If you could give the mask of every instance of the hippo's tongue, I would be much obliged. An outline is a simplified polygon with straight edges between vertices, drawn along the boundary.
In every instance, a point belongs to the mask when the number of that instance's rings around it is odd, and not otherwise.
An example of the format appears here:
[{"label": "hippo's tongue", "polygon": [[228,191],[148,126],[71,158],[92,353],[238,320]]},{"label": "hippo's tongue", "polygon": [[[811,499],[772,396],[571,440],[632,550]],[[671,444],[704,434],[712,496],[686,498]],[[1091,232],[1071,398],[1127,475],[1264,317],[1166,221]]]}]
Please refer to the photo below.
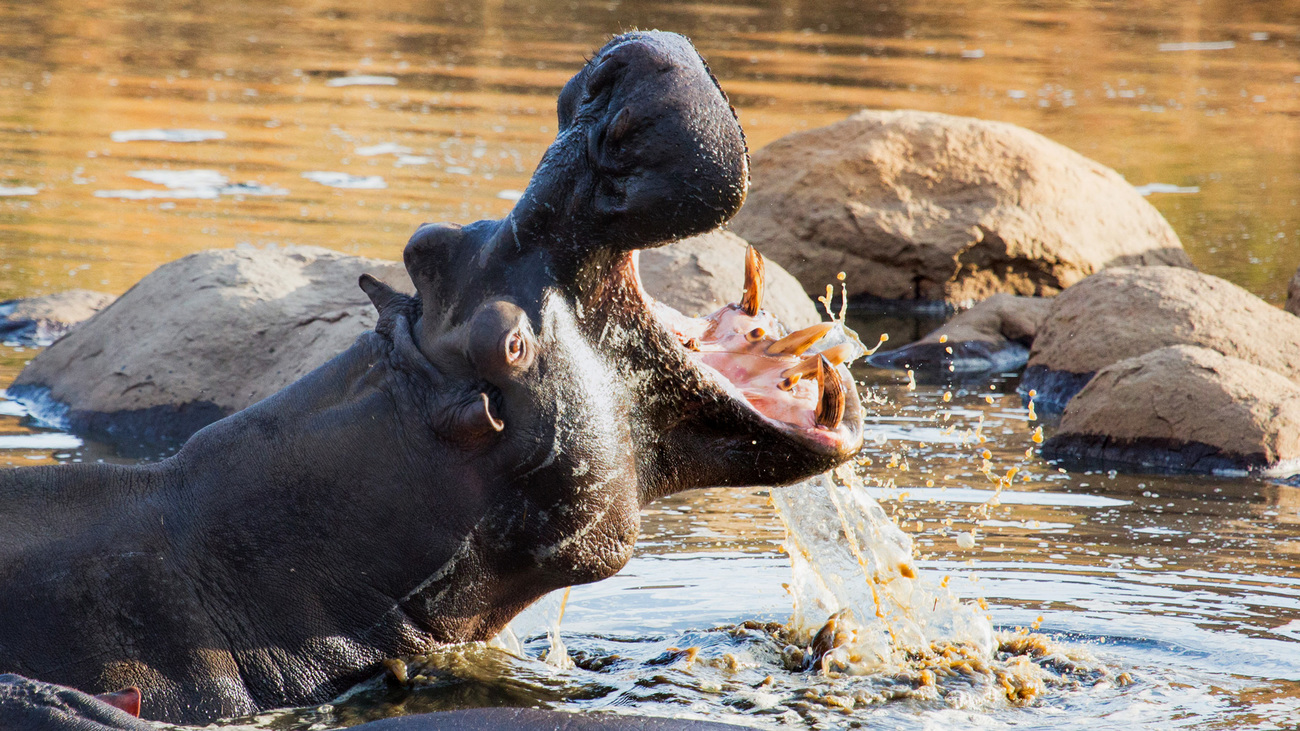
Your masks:
[{"label": "hippo's tongue", "polygon": [[141,691],[136,687],[132,686],[118,691],[96,695],[96,699],[138,718],[140,714],[142,698]]}]

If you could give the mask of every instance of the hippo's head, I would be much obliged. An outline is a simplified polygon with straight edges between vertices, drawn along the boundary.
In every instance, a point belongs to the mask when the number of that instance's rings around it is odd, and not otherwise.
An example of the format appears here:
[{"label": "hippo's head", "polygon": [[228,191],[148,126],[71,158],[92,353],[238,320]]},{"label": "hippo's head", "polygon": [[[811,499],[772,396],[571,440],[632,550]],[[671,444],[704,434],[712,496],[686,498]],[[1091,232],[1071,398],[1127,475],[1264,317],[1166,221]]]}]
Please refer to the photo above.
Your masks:
[{"label": "hippo's head", "polygon": [[469,450],[466,493],[492,492],[486,503],[517,506],[509,521],[496,526],[493,541],[524,535],[511,545],[522,562],[554,568],[548,588],[608,576],[626,561],[638,528],[638,509],[656,497],[695,487],[787,484],[845,462],[860,445],[862,408],[844,360],[847,352],[819,341],[830,324],[791,334],[762,308],[763,260],[751,249],[747,259],[747,286],[738,301],[705,318],[689,318],[650,298],[639,282],[636,251],[715,229],[740,209],[748,185],[745,138],[721,88],[688,40],[672,33],[635,32],[614,38],[564,87],[559,99],[559,132],[514,210],[503,219],[466,225],[432,224],[420,228],[405,250],[405,264],[419,292],[411,300],[371,280],[362,283],[381,310],[381,326],[406,337],[450,384],[438,405],[443,438]]}]

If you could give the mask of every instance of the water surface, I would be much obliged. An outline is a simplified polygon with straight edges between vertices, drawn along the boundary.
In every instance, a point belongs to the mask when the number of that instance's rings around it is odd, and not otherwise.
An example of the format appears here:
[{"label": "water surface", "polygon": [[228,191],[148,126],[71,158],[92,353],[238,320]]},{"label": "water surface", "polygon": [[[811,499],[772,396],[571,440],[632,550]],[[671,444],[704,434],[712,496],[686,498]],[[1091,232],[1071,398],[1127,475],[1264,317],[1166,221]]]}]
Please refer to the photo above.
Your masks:
[{"label": "water surface", "polygon": [[[689,33],[730,93],[754,148],[795,130],[834,122],[861,108],[916,108],[1009,121],[1034,129],[1118,170],[1169,218],[1197,265],[1278,304],[1300,259],[1300,10],[1294,2],[876,2],[749,0],[731,3],[496,1],[352,3],[332,2],[9,2],[0,10],[0,299],[82,287],[120,293],[158,265],[202,248],[308,244],[393,259],[420,221],[468,221],[507,212],[555,130],[554,99],[562,84],[610,33],[637,26]],[[580,667],[560,672],[542,663],[471,650],[415,692],[384,687],[332,708],[263,720],[281,727],[348,723],[383,714],[504,703],[694,715],[767,727],[1294,728],[1300,706],[1300,488],[1250,478],[1145,476],[1064,471],[1034,455],[1036,423],[1015,393],[1014,375],[959,387],[908,386],[904,376],[860,368],[856,374],[877,398],[863,473],[886,508],[916,540],[921,570],[986,608],[1000,630],[1037,626],[1062,652],[1097,672],[1095,684],[1056,684],[1021,707],[984,685],[932,699],[908,696],[845,710],[826,699],[863,689],[783,669],[778,644],[760,623],[785,622],[791,610],[783,532],[764,489],[704,490],[665,499],[646,510],[637,556],[618,577],[572,591],[560,628]],[[111,447],[30,426],[17,405],[0,399],[0,466],[119,458]],[[886,329],[897,345],[927,332],[933,321],[859,319],[867,342]],[[0,388],[36,350],[0,346]],[[525,649],[536,658],[548,645],[539,631],[525,632]],[[1019,469],[1000,494],[995,481]]]}]

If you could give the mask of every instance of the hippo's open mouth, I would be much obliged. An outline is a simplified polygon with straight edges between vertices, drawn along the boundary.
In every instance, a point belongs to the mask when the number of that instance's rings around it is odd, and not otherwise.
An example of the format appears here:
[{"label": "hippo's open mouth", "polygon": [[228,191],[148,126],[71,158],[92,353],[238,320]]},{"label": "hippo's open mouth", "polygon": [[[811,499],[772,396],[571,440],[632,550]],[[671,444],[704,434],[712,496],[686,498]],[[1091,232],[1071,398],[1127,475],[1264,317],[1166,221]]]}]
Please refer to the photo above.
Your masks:
[{"label": "hippo's open mouth", "polygon": [[835,322],[822,322],[792,333],[762,306],[764,287],[764,259],[751,245],[745,256],[745,286],[739,302],[728,304],[705,317],[690,317],[653,298],[641,288],[635,253],[627,261],[641,297],[659,325],[671,334],[698,375],[759,415],[764,422],[819,452],[846,455],[856,450],[861,441],[861,407],[847,364],[866,351],[850,330]]}]

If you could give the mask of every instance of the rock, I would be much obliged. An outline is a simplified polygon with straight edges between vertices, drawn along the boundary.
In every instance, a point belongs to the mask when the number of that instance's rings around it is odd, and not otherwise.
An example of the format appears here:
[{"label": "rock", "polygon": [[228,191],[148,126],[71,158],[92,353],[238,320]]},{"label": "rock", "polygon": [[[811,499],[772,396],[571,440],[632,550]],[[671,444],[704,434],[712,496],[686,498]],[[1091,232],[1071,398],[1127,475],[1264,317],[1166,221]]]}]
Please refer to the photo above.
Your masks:
[{"label": "rock", "polygon": [[1298,269],[1291,280],[1288,285],[1287,296],[1284,309],[1294,315],[1300,316],[1300,269]]},{"label": "rock", "polygon": [[38,297],[0,302],[0,342],[45,346],[60,338],[78,324],[91,317],[114,300],[109,294],[79,289]]},{"label": "rock", "polygon": [[41,353],[23,370],[8,391],[10,397],[26,401],[34,414],[50,422],[64,421],[73,431],[103,438],[156,443],[180,442],[199,428],[270,395],[347,348],[359,334],[375,324],[375,311],[356,281],[366,271],[409,293],[414,290],[401,263],[353,257],[314,247],[202,251],[167,264],[154,271],[89,322]]},{"label": "rock", "polygon": [[1128,264],[1192,266],[1175,233],[1158,212],[1116,172],[1026,129],[1004,123],[918,111],[863,111],[842,122],[782,138],[753,154],[751,190],[746,203],[729,227],[793,273],[811,293],[820,293],[834,272],[847,271],[850,296],[963,304],[1000,292],[1039,296],[1053,295],[1104,267]]},{"label": "rock", "polygon": [[1145,469],[1200,472],[1223,470],[1278,470],[1295,472],[1300,460],[1300,386],[1281,375],[1250,362],[1203,347],[1179,345],[1157,349],[1104,367],[1069,404],[1062,417],[1058,433],[1043,444],[1043,456],[1056,459],[1099,460],[1114,464]]},{"label": "rock", "polygon": [[1035,389],[1038,407],[1058,412],[1101,368],[1164,347],[1183,344],[1204,347],[1274,372],[1300,384],[1300,320],[1218,277],[1175,267],[1124,267],[1109,269],[1085,280],[1056,297],[1049,314],[1038,330],[1020,388],[1022,394]]},{"label": "rock", "polygon": [[[346,349],[362,332],[375,326],[376,312],[356,281],[366,271],[407,293],[414,291],[402,263],[349,256],[314,246],[203,251],[169,263],[154,271],[90,322],[39,354],[8,388],[7,397],[22,401],[36,417],[88,436],[115,442],[124,453],[148,454],[154,446],[180,443],[204,426],[275,393]],[[642,280],[651,295],[688,314],[704,314],[739,296],[743,283],[745,243],[734,235],[716,232],[641,253]],[[817,309],[790,275],[769,262],[765,306],[793,328],[817,321]]]},{"label": "rock", "polygon": [[1052,303],[1051,299],[997,294],[961,313],[920,340],[889,351],[881,352],[867,359],[871,365],[883,368],[907,369],[933,376],[959,376],[1018,370],[1026,364],[1036,331],[1049,312]]},{"label": "rock", "polygon": [[[723,231],[715,231],[686,239],[670,245],[641,251],[639,269],[644,287],[653,296],[687,315],[699,316],[711,313],[727,303],[739,301],[744,282],[744,256],[747,242],[734,234]],[[798,280],[769,259],[766,264],[763,306],[789,328],[798,329],[819,322],[821,317],[817,306],[804,292]]]}]

